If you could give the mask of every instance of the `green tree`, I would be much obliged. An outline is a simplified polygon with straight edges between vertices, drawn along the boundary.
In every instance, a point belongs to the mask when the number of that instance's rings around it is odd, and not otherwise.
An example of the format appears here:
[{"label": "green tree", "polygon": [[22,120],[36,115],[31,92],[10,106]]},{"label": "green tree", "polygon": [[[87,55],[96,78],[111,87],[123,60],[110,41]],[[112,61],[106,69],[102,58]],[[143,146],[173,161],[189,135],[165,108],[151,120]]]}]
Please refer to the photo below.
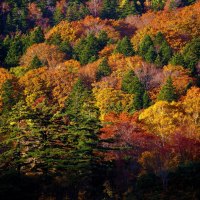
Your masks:
[{"label": "green tree", "polygon": [[2,87],[2,95],[1,95],[3,107],[3,112],[7,112],[10,111],[13,106],[17,103],[19,96],[16,92],[14,88],[14,84],[13,80],[9,79],[5,81]]},{"label": "green tree", "polygon": [[103,77],[108,76],[110,75],[112,71],[109,65],[108,66],[108,62],[107,58],[103,58],[103,59],[102,61],[98,67],[96,74],[96,80],[98,81]]},{"label": "green tree", "polygon": [[166,82],[161,89],[158,95],[157,99],[160,100],[171,102],[177,100],[177,97],[176,90],[173,84],[171,77],[169,77]]},{"label": "green tree", "polygon": [[85,5],[81,3],[75,2],[71,2],[70,4],[69,2],[66,12],[66,19],[69,21],[74,21],[82,19],[88,15],[89,15],[89,11]]},{"label": "green tree", "polygon": [[182,54],[178,53],[174,54],[170,60],[170,64],[175,65],[185,66],[184,58],[183,58]]},{"label": "green tree", "polygon": [[98,39],[99,47],[102,48],[105,46],[106,46],[107,42],[109,41],[108,34],[104,31],[100,31],[100,33],[98,35]]},{"label": "green tree", "polygon": [[87,87],[86,87],[81,79],[78,79],[78,80],[73,87],[73,88],[69,96],[66,101],[65,106],[65,113],[72,119],[81,112],[81,109],[83,105],[88,99],[89,102],[90,96],[90,92]]},{"label": "green tree", "polygon": [[37,55],[35,56],[34,57],[31,62],[29,67],[32,69],[36,69],[42,66],[42,62],[40,60]]},{"label": "green tree", "polygon": [[140,56],[144,57],[148,51],[149,48],[152,47],[154,48],[154,45],[152,40],[150,36],[149,35],[145,35],[142,41],[139,46],[139,52],[138,52]]},{"label": "green tree", "polygon": [[151,104],[151,99],[150,99],[148,94],[146,90],[143,95],[143,108],[148,108]]},{"label": "green tree", "polygon": [[101,14],[100,13],[101,18],[106,19],[106,18],[115,19],[117,18],[117,10],[116,12],[117,6],[118,8],[117,1],[115,0],[103,0],[103,5],[102,9]]},{"label": "green tree", "polygon": [[133,0],[132,2],[126,1],[124,5],[122,6],[124,7],[119,8],[119,14],[121,18],[125,18],[126,16],[131,15],[139,14],[136,8],[135,2]]},{"label": "green tree", "polygon": [[183,52],[182,54],[184,59],[185,65],[186,68],[190,69],[191,73],[194,74],[195,74],[195,68],[197,64],[200,59],[200,38],[195,38],[184,47]]},{"label": "green tree", "polygon": [[79,60],[82,65],[83,63],[83,65],[93,61],[97,59],[98,55],[98,52],[100,49],[98,41],[94,34],[90,34],[85,38],[81,39],[79,43],[74,47],[75,58]]},{"label": "green tree", "polygon": [[23,45],[20,39],[20,36],[19,35],[14,38],[10,39],[10,40],[8,44],[8,51],[5,59],[5,63],[7,67],[14,67],[18,65],[19,64],[19,60],[21,56],[23,51],[22,50]]},{"label": "green tree", "polygon": [[156,57],[156,52],[153,46],[150,46],[144,57],[147,62],[152,63],[155,61]]},{"label": "green tree", "polygon": [[53,24],[56,25],[63,20],[64,20],[65,17],[64,14],[63,14],[61,9],[60,8],[56,8],[53,14]]},{"label": "green tree", "polygon": [[154,40],[154,44],[157,45],[163,44],[162,43],[165,39],[164,34],[163,36],[162,32],[159,31],[156,35]]},{"label": "green tree", "polygon": [[131,43],[129,38],[128,38],[126,35],[123,39],[118,42],[116,47],[115,52],[124,54],[126,56],[130,56],[134,55],[134,52],[133,47]]},{"label": "green tree", "polygon": [[171,58],[173,53],[172,54],[172,50],[168,43],[167,44],[166,40],[164,40],[161,45],[159,52],[160,55],[162,59],[162,64],[164,65],[168,64],[168,63]]},{"label": "green tree", "polygon": [[41,28],[42,27],[37,27],[30,33],[30,36],[29,40],[30,40],[29,44],[31,47],[31,45],[36,43],[40,43],[44,42],[44,34]]},{"label": "green tree", "polygon": [[130,94],[134,94],[134,101],[133,106],[135,110],[139,110],[139,109],[143,108],[143,96],[145,91],[143,86],[139,79],[132,70],[125,74],[125,75],[122,80],[122,91],[123,91]]}]

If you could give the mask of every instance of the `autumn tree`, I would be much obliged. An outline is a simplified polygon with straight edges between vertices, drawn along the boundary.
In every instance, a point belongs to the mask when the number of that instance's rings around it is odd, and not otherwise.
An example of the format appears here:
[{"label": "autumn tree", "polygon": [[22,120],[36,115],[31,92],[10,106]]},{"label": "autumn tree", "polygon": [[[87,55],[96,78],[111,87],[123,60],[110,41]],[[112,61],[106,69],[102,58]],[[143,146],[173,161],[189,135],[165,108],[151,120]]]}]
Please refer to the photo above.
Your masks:
[{"label": "autumn tree", "polygon": [[[39,43],[41,44],[35,44],[28,48],[26,52],[21,58],[20,63],[23,65],[29,66],[35,56],[37,56],[39,59],[43,64],[44,65],[46,65],[50,67],[56,67],[56,65],[64,60],[64,54],[59,50],[57,46],[53,45],[49,45],[44,43]],[[41,53],[42,51],[42,55]]]}]

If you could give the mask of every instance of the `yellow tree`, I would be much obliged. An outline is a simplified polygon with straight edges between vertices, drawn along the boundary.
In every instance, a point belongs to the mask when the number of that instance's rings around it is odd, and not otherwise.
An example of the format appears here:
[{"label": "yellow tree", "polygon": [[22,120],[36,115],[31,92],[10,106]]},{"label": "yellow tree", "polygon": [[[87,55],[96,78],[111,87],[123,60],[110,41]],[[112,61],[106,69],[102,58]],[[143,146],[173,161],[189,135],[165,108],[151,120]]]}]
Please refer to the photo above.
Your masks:
[{"label": "yellow tree", "polygon": [[103,120],[104,120],[105,113],[106,114],[112,112],[117,113],[126,112],[130,112],[133,108],[132,109],[133,103],[133,98],[134,98],[132,94],[126,94],[124,93],[120,90],[116,90],[112,88],[105,88],[101,89],[97,88],[94,88],[93,91],[94,96],[96,100],[96,105],[99,109],[100,111],[100,119]]},{"label": "yellow tree", "polygon": [[139,120],[141,120],[146,126],[149,131],[161,137],[163,141],[171,134],[175,131],[177,127],[184,123],[185,118],[184,113],[180,104],[175,102],[169,103],[165,101],[158,101],[153,105],[143,111],[139,116]]},{"label": "yellow tree", "polygon": [[188,119],[194,123],[199,129],[200,127],[200,88],[195,87],[191,87],[193,88],[189,89],[185,97],[184,98],[183,103],[183,107],[185,111],[188,116]]}]

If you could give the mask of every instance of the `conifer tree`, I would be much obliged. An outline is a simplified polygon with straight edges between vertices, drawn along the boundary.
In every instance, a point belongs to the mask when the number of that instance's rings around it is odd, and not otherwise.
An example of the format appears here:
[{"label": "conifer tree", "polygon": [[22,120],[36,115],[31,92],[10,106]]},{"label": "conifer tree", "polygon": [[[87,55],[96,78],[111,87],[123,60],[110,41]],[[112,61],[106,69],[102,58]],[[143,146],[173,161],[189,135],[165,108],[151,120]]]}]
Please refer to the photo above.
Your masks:
[{"label": "conifer tree", "polygon": [[168,43],[164,40],[161,45],[159,53],[162,59],[162,64],[164,65],[168,64],[168,63],[172,56],[172,50]]},{"label": "conifer tree", "polygon": [[119,9],[120,17],[123,18],[129,15],[132,15],[137,14],[136,5],[135,7],[135,2],[133,2],[125,1],[125,2]]},{"label": "conifer tree", "polygon": [[100,33],[98,35],[98,39],[99,47],[100,49],[104,47],[107,43],[109,39],[108,36],[108,34],[104,31],[100,31]]},{"label": "conifer tree", "polygon": [[166,82],[161,89],[158,95],[157,99],[160,100],[171,102],[176,100],[177,98],[176,90],[173,84],[172,79],[173,78],[169,77]]},{"label": "conifer tree", "polygon": [[29,67],[32,69],[36,69],[42,66],[42,62],[40,60],[37,55],[35,56],[34,57],[31,62]]},{"label": "conifer tree", "polygon": [[107,58],[103,58],[103,59],[98,68],[96,74],[96,80],[99,81],[102,77],[109,76],[111,73],[111,69],[109,65],[108,66],[108,62]]},{"label": "conifer tree", "polygon": [[148,108],[149,107],[151,103],[151,99],[150,99],[148,94],[146,90],[143,95],[143,108]]},{"label": "conifer tree", "polygon": [[157,45],[161,45],[162,43],[165,39],[164,34],[163,36],[162,32],[159,31],[156,35],[154,40],[154,44]]},{"label": "conifer tree", "polygon": [[149,48],[152,47],[154,48],[154,45],[152,40],[150,36],[149,35],[145,35],[145,36],[139,46],[139,55],[143,57],[145,56],[148,51]]},{"label": "conifer tree", "polygon": [[79,63],[83,64],[83,65],[93,61],[97,59],[98,55],[99,48],[99,44],[97,39],[94,34],[90,34],[85,38],[80,40],[80,42],[75,46],[74,50],[75,54],[75,58],[76,58],[81,62]]},{"label": "conifer tree", "polygon": [[21,36],[16,36],[15,38],[10,40],[10,43],[8,47],[8,51],[5,59],[5,62],[8,67],[14,67],[18,65],[19,64],[19,60],[22,54],[22,48],[23,46],[21,40],[18,38]]},{"label": "conifer tree", "polygon": [[63,14],[61,9],[57,8],[56,8],[53,14],[53,24],[56,25],[63,20],[64,20],[64,14]]},{"label": "conifer tree", "polygon": [[10,111],[12,107],[12,106],[16,104],[17,98],[15,95],[15,93],[12,80],[8,79],[9,80],[6,80],[2,87],[2,95],[1,95],[3,106],[3,111],[6,112]]},{"label": "conifer tree", "polygon": [[118,42],[116,47],[115,52],[124,54],[126,56],[130,56],[134,55],[134,52],[133,47],[131,43],[129,38],[126,36],[122,39],[122,40]]},{"label": "conifer tree", "polygon": [[185,66],[184,58],[183,58],[182,54],[178,53],[174,54],[170,60],[170,64],[175,65]]},{"label": "conifer tree", "polygon": [[38,28],[34,28],[36,29],[32,31],[30,35],[30,41],[29,45],[31,46],[31,45],[36,43],[40,43],[44,42],[44,34],[41,28],[42,27],[36,27]]},{"label": "conifer tree", "polygon": [[117,12],[116,10],[118,5],[117,4],[117,0],[103,0],[103,7],[101,13],[101,18],[106,19],[106,18],[115,19],[117,16]]},{"label": "conifer tree", "polygon": [[85,102],[90,99],[90,92],[87,87],[86,87],[81,79],[78,79],[78,80],[75,84],[69,96],[66,101],[65,106],[65,113],[72,119],[78,115],[81,111],[81,109],[84,103]]},{"label": "conifer tree", "polygon": [[200,39],[199,37],[194,39],[186,45],[183,50],[183,54],[182,54],[184,59],[185,67],[189,69],[194,76],[195,74],[195,68],[198,62],[199,62],[200,56]]},{"label": "conifer tree", "polygon": [[144,91],[145,93],[144,87],[138,78],[132,70],[131,70],[123,77],[122,82],[122,91],[123,91],[130,94],[134,94],[134,101],[133,106],[135,110],[138,110],[142,108],[143,106],[143,99]]},{"label": "conifer tree", "polygon": [[150,46],[148,50],[144,56],[145,60],[150,63],[153,63],[154,62],[156,58],[156,54],[155,50],[153,46]]}]

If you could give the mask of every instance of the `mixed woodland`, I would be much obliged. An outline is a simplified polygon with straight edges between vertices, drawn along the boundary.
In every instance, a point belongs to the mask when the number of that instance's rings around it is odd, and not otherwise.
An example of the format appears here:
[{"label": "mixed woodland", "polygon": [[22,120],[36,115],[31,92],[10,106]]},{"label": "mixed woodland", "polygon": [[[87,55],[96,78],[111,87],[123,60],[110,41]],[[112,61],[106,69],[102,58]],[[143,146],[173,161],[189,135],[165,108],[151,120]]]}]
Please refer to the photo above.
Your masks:
[{"label": "mixed woodland", "polygon": [[200,0],[188,0],[16,0],[0,0],[0,199],[5,200],[153,200],[195,200],[200,199],[199,187],[200,183]]}]

